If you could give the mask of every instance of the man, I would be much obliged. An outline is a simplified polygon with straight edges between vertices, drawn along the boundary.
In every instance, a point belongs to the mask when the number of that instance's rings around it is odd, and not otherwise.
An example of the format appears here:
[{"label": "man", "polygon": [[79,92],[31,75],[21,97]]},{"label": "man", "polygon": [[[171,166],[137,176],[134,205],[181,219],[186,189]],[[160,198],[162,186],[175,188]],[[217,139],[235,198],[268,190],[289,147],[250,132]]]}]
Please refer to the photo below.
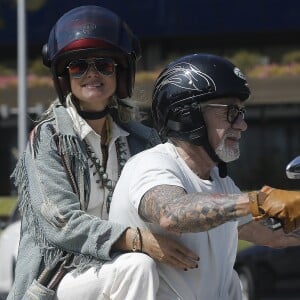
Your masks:
[{"label": "man", "polygon": [[[299,245],[300,239],[292,235],[286,235],[282,229],[274,231],[267,227],[268,222],[252,222],[252,214],[265,220],[264,216],[281,218],[284,230],[289,231],[296,228],[298,212],[286,213],[284,209],[296,208],[292,201],[300,201],[300,193],[285,191],[264,187],[262,191],[242,194],[226,173],[226,163],[236,160],[239,156],[239,142],[242,132],[248,128],[244,119],[245,111],[243,104],[250,94],[247,82],[240,70],[228,61],[218,56],[202,54],[194,54],[178,59],[166,67],[157,79],[154,89],[152,110],[155,126],[165,143],[143,152],[130,159],[125,167],[115,190],[109,219],[140,228],[146,228],[166,235],[180,241],[200,256],[199,267],[188,271],[174,268],[158,263],[160,282],[157,299],[207,299],[212,300],[241,299],[240,283],[233,267],[236,255],[238,238],[265,245],[280,247],[290,245]],[[138,249],[142,249],[143,242],[139,235],[134,241]],[[249,206],[249,194],[252,200]]]}]

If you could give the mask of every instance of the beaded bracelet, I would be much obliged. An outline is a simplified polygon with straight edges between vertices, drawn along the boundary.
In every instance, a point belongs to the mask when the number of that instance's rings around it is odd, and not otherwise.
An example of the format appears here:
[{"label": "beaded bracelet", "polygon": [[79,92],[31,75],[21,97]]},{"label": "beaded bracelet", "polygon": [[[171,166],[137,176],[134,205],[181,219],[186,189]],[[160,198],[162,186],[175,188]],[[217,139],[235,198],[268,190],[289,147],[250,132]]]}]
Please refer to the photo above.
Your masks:
[{"label": "beaded bracelet", "polygon": [[140,248],[139,252],[142,252],[143,246],[143,244],[141,232],[139,228],[137,226],[135,234],[132,241],[132,251],[135,252],[139,250],[137,250],[138,240],[140,244]]}]

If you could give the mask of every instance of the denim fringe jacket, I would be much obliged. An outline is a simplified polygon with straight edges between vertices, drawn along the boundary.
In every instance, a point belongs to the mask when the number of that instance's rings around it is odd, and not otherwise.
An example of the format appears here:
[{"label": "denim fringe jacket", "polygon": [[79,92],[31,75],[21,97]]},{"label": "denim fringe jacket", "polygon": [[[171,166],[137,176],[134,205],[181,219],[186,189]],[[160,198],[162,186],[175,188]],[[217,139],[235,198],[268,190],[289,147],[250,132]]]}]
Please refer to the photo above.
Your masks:
[{"label": "denim fringe jacket", "polygon": [[[45,267],[52,268],[68,253],[74,254],[73,266],[79,273],[92,266],[100,268],[102,264],[112,258],[111,247],[127,227],[123,225],[111,223],[85,213],[89,201],[90,185],[89,170],[86,150],[83,142],[74,131],[72,121],[65,107],[57,104],[53,109],[53,113],[51,117],[37,125],[31,132],[27,148],[17,165],[12,175],[19,194],[18,204],[22,217],[21,235],[16,270],[16,275],[14,285],[7,299],[21,299],[29,287]],[[131,122],[124,124],[116,122],[122,127],[129,132],[128,140],[131,156],[158,143],[159,139],[156,131],[136,122]],[[72,185],[66,170],[70,171],[74,180]]]}]

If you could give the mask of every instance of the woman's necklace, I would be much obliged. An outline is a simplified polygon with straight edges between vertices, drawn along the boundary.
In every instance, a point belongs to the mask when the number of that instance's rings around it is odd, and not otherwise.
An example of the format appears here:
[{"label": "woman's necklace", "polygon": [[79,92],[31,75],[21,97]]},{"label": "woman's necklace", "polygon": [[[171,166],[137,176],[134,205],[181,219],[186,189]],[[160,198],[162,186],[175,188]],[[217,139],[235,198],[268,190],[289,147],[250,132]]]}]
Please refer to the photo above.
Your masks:
[{"label": "woman's necklace", "polygon": [[[107,188],[108,194],[106,200],[106,209],[108,214],[109,212],[113,192],[115,187],[115,183],[109,178],[105,167],[100,164],[100,160],[95,153],[87,143],[88,142],[84,141],[86,149],[88,156],[92,163],[89,168],[93,168],[96,170],[93,172],[93,176],[98,175],[99,179],[96,180],[96,183],[99,184],[100,188]],[[118,179],[124,166],[127,160],[128,155],[127,154],[127,147],[126,142],[121,139],[126,139],[126,137],[119,137],[115,142],[116,151],[117,155],[118,169]]]}]

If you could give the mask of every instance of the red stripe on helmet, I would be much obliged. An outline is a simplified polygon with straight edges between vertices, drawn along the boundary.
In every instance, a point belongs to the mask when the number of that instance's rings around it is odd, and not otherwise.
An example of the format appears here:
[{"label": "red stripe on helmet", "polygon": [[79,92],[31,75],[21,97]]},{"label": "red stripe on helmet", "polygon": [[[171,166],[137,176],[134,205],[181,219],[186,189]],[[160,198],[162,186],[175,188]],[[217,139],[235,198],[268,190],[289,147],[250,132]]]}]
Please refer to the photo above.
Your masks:
[{"label": "red stripe on helmet", "polygon": [[97,39],[79,39],[81,40],[77,40],[69,44],[61,50],[61,53],[67,52],[69,51],[82,49],[91,48],[110,49],[117,49],[116,47],[109,43],[105,41]]}]

